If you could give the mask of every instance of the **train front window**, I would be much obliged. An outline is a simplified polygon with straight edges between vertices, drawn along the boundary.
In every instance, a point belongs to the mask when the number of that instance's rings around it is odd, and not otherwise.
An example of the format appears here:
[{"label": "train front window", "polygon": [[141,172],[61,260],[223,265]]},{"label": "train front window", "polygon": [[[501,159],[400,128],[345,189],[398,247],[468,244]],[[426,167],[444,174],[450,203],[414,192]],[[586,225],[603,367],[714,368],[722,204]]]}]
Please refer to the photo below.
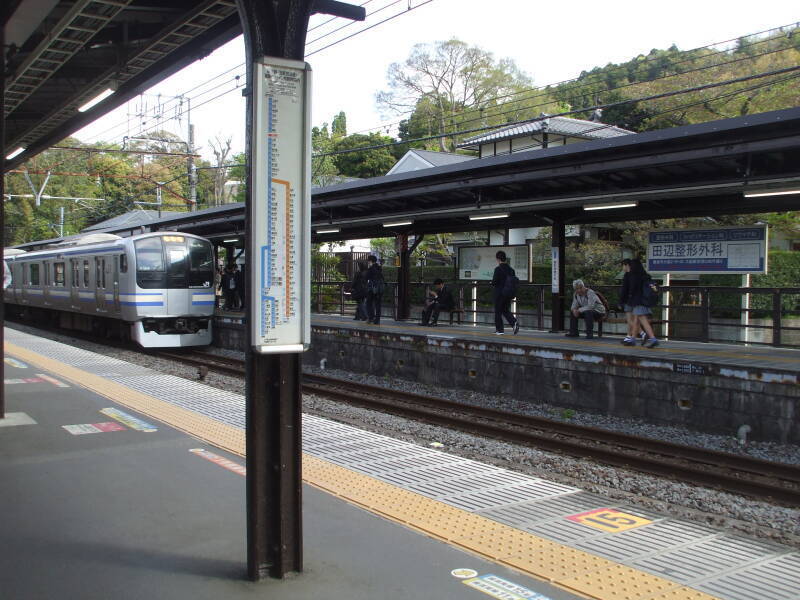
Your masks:
[{"label": "train front window", "polygon": [[184,287],[186,284],[187,258],[187,251],[184,243],[168,243],[166,245],[167,250],[169,287]]},{"label": "train front window", "polygon": [[160,238],[154,237],[135,241],[135,247],[137,267],[137,272],[163,272],[165,269],[164,265],[163,246]]},{"label": "train front window", "polygon": [[213,279],[213,252],[210,242],[192,238],[188,238],[189,266],[189,287],[208,287],[212,285]]}]

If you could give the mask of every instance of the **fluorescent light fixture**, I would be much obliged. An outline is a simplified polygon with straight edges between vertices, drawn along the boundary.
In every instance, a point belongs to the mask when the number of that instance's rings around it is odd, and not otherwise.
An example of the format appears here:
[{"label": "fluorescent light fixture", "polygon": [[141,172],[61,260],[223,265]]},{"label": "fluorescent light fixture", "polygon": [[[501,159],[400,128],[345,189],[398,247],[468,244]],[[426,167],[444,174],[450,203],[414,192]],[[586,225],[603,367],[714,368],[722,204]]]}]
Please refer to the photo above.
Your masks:
[{"label": "fluorescent light fixture", "polygon": [[239,239],[237,238],[235,239],[227,239],[223,240],[223,243],[235,243],[239,241]]},{"label": "fluorescent light fixture", "polygon": [[108,97],[113,94],[115,90],[111,88],[107,88],[91,100],[86,103],[77,109],[80,112],[85,112]]},{"label": "fluorescent light fixture", "polygon": [[751,193],[744,193],[744,197],[761,197],[783,195],[800,194],[800,189],[793,190],[782,190],[770,191]]},{"label": "fluorescent light fixture", "polygon": [[18,147],[18,148],[6,156],[6,160],[10,160],[17,156],[26,150],[22,147]]},{"label": "fluorescent light fixture", "polygon": [[472,221],[481,220],[495,219],[502,218],[506,218],[510,215],[507,212],[505,213],[483,214],[469,215],[469,219]]},{"label": "fluorescent light fixture", "polygon": [[338,233],[340,232],[340,228],[330,228],[328,229],[318,229],[317,228],[316,233],[320,234],[333,233]]},{"label": "fluorescent light fixture", "polygon": [[397,227],[409,225],[413,224],[413,220],[409,220],[405,221],[389,222],[382,223],[383,227]]},{"label": "fluorescent light fixture", "polygon": [[622,201],[624,202],[619,202],[603,204],[589,205],[584,205],[583,208],[585,210],[601,210],[621,208],[634,207],[638,206],[638,201]]}]

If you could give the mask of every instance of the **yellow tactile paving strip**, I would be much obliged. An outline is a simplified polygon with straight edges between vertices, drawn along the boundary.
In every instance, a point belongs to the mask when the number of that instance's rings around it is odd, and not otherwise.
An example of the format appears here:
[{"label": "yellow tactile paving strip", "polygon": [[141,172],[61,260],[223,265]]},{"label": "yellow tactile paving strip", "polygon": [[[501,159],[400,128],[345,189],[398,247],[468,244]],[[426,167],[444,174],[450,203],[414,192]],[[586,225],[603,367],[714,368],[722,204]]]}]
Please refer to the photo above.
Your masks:
[{"label": "yellow tactile paving strip", "polygon": [[[528,533],[347,469],[304,453],[303,458],[303,481],[360,507],[483,557],[595,600],[719,600],[714,597],[676,583]],[[43,356],[6,341],[4,352],[46,370],[118,403],[240,456],[245,456],[245,431],[131,389],[107,379]]]},{"label": "yellow tactile paving strip", "polygon": [[[786,363],[792,366],[796,365],[800,355],[793,357],[770,355],[748,352],[744,349],[733,352],[729,352],[722,350],[706,350],[695,348],[671,348],[663,346],[647,350],[656,356],[660,354],[667,357],[672,354],[679,355],[679,360],[686,360],[685,355],[696,355],[713,359],[723,358],[765,360],[776,363]],[[574,352],[575,341],[567,341],[562,338],[554,337],[547,338],[522,333],[515,336],[507,335],[509,342],[519,341],[548,344],[549,349]],[[492,333],[487,329],[483,331],[471,329],[472,325],[455,327],[444,325],[438,327],[436,332],[420,331],[418,335],[425,335],[434,333],[443,334],[452,334],[462,338],[484,338]],[[408,325],[395,325],[382,323],[380,327],[363,326],[369,331],[394,330],[398,333],[409,334]],[[588,350],[609,350],[609,345],[601,341],[594,341],[580,338],[580,346]],[[345,321],[338,319],[315,318],[312,325],[335,326],[348,325]]]},{"label": "yellow tactile paving strip", "polygon": [[173,427],[194,436],[208,441],[221,448],[244,456],[245,438],[244,431],[195,412],[174,405],[134,390],[105,378],[65,364],[5,341],[5,352],[19,359],[59,375],[63,378],[127,407],[168,424]]}]

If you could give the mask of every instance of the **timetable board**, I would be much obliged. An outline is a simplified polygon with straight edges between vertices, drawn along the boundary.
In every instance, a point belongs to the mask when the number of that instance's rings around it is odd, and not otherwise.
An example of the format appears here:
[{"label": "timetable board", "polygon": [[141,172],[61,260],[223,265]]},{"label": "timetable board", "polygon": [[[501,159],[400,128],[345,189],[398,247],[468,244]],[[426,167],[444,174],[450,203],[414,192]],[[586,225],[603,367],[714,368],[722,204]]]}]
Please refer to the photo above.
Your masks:
[{"label": "timetable board", "polygon": [[513,268],[517,277],[523,282],[531,281],[529,277],[532,251],[530,245],[495,246],[464,246],[458,248],[459,279],[479,281],[489,281],[493,279],[494,270],[498,263],[495,257],[497,251],[502,250],[506,253],[509,266]]},{"label": "timetable board", "polygon": [[255,63],[253,74],[252,172],[253,186],[250,209],[253,255],[250,291],[253,350],[260,353],[278,353],[301,352],[307,349],[310,341],[310,165],[311,157],[310,114],[311,70],[305,62],[266,57]]}]

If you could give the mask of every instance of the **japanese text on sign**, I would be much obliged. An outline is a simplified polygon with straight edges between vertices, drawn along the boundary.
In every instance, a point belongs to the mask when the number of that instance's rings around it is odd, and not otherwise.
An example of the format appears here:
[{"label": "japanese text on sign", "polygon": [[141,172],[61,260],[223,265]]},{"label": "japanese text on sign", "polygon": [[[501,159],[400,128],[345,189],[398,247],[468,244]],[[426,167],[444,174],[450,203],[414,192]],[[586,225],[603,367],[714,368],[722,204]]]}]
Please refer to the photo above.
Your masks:
[{"label": "japanese text on sign", "polygon": [[310,338],[310,310],[308,285],[310,278],[310,71],[306,63],[267,57],[255,65],[254,73],[253,164],[253,201],[250,209],[255,265],[250,271],[255,278],[251,290],[253,347],[260,353],[300,352],[307,348]]},{"label": "japanese text on sign", "polygon": [[710,274],[717,273],[765,273],[767,269],[767,231],[766,226],[723,228],[700,230],[682,230],[650,232],[646,267],[652,272],[668,272],[672,273],[687,272]]}]

